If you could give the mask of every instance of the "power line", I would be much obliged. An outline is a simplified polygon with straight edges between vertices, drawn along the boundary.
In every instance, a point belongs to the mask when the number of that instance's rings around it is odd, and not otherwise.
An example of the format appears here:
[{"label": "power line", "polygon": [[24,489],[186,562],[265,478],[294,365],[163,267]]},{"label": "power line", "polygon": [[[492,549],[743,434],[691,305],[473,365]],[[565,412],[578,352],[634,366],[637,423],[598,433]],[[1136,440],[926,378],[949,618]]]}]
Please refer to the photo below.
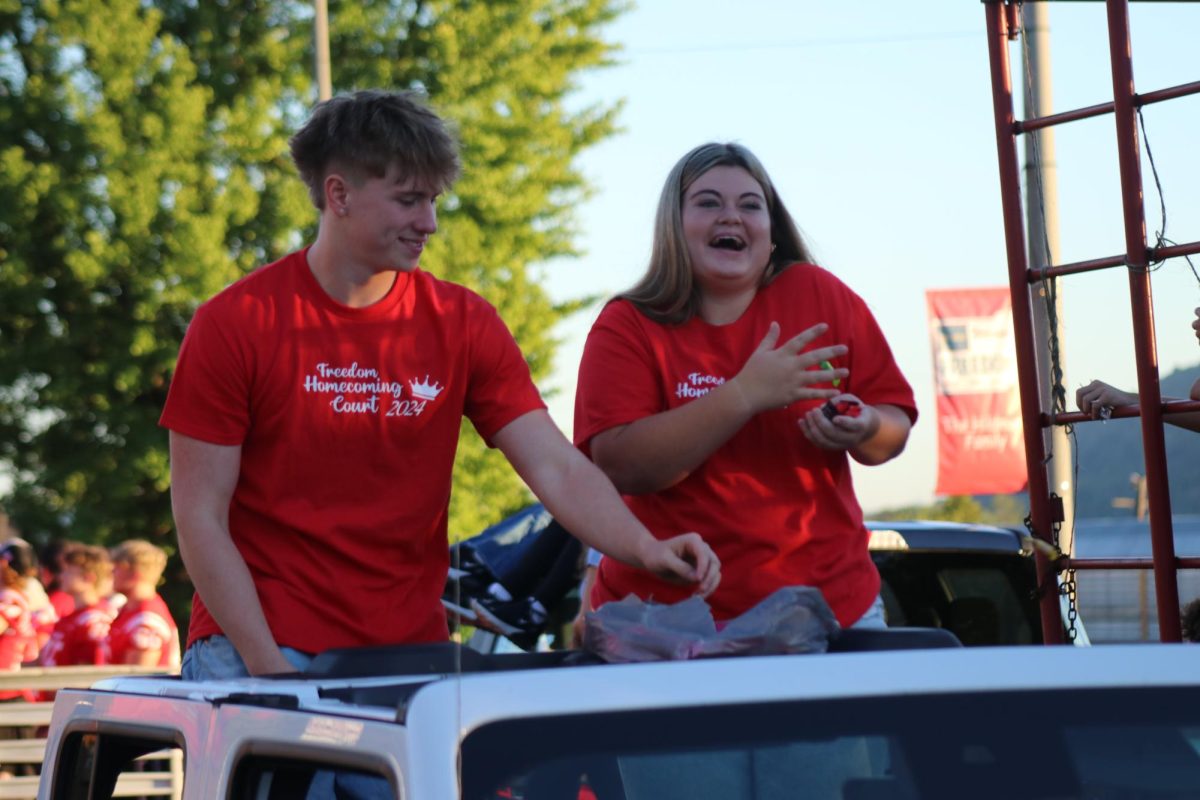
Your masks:
[{"label": "power line", "polygon": [[748,42],[729,44],[713,44],[689,46],[653,48],[630,48],[622,53],[628,56],[653,56],[710,53],[744,52],[758,50],[784,50],[857,45],[880,45],[976,38],[984,35],[979,31],[925,33],[863,37],[820,38],[775,42]]}]

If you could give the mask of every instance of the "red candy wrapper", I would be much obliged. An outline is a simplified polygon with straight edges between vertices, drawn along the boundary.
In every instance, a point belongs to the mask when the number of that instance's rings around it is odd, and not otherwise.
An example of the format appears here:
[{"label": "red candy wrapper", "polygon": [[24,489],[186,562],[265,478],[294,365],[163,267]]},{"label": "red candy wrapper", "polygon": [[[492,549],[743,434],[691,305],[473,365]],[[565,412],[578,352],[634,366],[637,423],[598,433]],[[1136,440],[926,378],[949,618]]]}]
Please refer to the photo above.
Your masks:
[{"label": "red candy wrapper", "polygon": [[827,418],[831,420],[836,416],[858,417],[860,415],[862,408],[858,402],[847,400],[840,401],[836,403],[830,400],[825,403],[822,407],[822,411]]}]

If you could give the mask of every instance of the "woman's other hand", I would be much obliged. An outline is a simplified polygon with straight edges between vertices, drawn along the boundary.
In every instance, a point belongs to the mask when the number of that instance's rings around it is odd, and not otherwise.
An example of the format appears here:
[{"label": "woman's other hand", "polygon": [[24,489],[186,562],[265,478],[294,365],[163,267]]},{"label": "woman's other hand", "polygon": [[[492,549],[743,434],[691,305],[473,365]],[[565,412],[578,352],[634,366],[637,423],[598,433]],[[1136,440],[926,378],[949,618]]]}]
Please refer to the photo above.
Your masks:
[{"label": "woman's other hand", "polygon": [[879,430],[881,419],[877,409],[862,403],[859,398],[851,394],[837,394],[829,402],[833,404],[848,403],[858,409],[857,414],[827,414],[823,406],[818,406],[808,411],[800,420],[800,426],[806,438],[819,448],[830,450],[849,450],[871,438]]}]

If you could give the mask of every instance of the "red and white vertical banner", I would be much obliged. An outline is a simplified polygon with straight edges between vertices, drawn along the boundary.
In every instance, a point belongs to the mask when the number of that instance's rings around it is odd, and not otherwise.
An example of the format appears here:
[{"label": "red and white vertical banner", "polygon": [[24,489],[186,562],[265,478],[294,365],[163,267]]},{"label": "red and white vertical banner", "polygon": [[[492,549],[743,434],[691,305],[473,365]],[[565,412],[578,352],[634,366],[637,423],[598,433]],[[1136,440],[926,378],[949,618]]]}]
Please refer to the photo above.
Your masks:
[{"label": "red and white vertical banner", "polygon": [[937,401],[938,445],[938,475],[935,492],[939,495],[970,495],[1011,493],[1023,490],[1027,482],[1011,303],[1008,287],[926,291],[926,297]]}]

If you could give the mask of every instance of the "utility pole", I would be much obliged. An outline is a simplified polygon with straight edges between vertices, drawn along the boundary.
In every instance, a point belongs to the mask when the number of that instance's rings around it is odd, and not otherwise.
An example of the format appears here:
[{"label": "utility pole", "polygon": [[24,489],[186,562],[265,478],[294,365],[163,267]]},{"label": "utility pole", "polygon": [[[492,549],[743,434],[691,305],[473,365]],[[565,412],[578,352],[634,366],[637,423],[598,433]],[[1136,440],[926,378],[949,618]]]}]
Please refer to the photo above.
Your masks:
[{"label": "utility pole", "polygon": [[[1028,263],[1033,270],[1058,263],[1059,245],[1056,163],[1053,128],[1047,127],[1024,135]],[[1025,118],[1042,117],[1052,113],[1049,15],[1047,2],[1033,2],[1022,5],[1025,75],[1024,112]],[[1039,344],[1039,379],[1043,389],[1043,409],[1053,410],[1051,336],[1055,336],[1061,346],[1064,328],[1061,288],[1050,299],[1048,283],[1041,282],[1032,304],[1036,339]],[[1062,498],[1064,518],[1058,546],[1065,553],[1073,555],[1074,493],[1070,442],[1064,427],[1055,425],[1048,430],[1045,450],[1050,456],[1048,481],[1051,491]],[[1057,364],[1063,370],[1062,383],[1066,386],[1064,357],[1060,345]],[[1052,329],[1050,322],[1051,305],[1056,322]]]},{"label": "utility pole", "polygon": [[315,0],[314,13],[315,74],[318,91],[318,100],[322,101],[332,98],[329,40],[328,13],[327,0]]}]

